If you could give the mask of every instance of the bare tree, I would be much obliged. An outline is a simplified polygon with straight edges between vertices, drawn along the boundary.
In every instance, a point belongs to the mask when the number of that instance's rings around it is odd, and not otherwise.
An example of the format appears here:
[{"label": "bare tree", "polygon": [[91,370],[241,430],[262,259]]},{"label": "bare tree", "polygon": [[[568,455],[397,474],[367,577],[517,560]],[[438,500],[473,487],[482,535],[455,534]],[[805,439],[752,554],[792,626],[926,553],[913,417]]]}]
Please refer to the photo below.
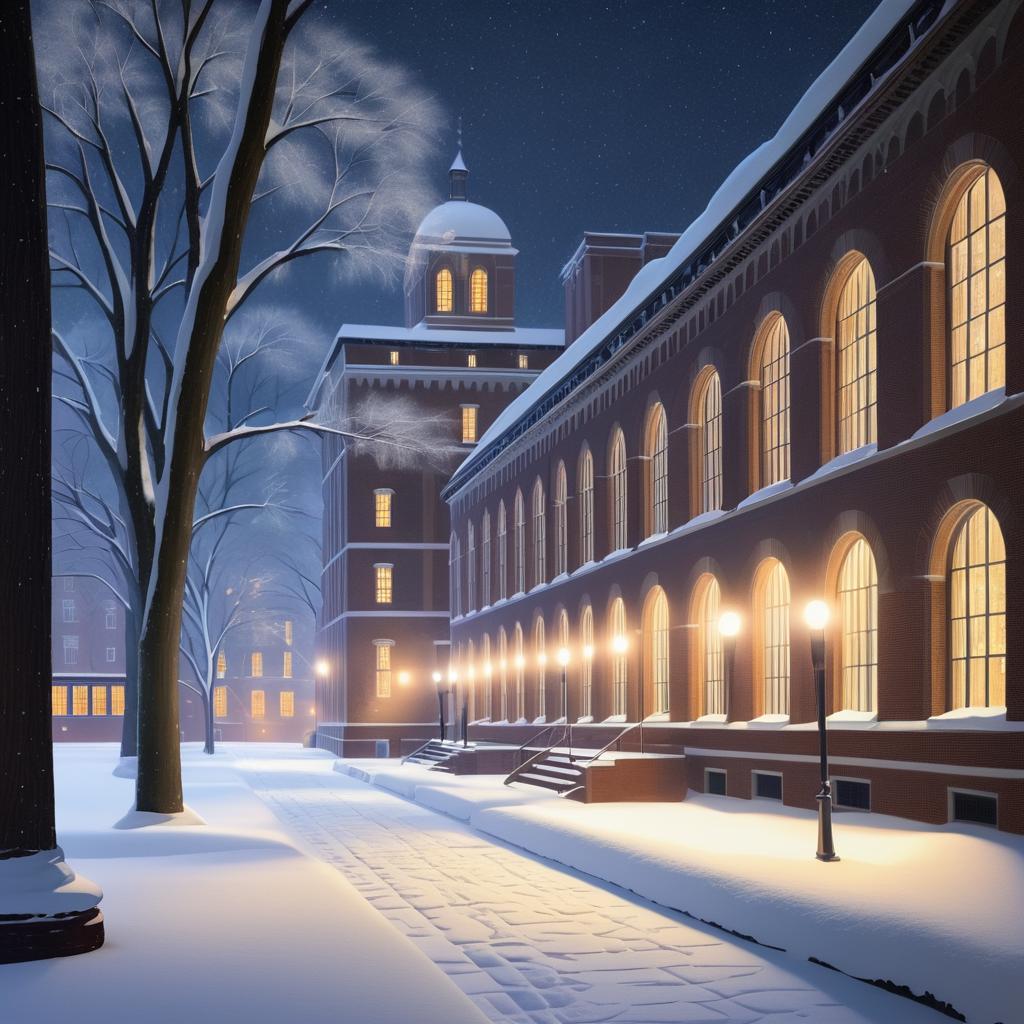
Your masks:
[{"label": "bare tree", "polygon": [[182,810],[178,734],[178,660],[187,558],[200,475],[207,461],[231,443],[284,429],[327,430],[380,450],[395,448],[431,454],[417,433],[393,437],[371,410],[353,410],[354,423],[307,416],[277,421],[250,410],[235,427],[207,436],[207,412],[223,331],[260,289],[272,289],[289,266],[318,254],[332,256],[341,271],[393,272],[401,263],[404,238],[424,206],[424,140],[436,122],[435,106],[396,71],[322,22],[307,19],[311,0],[261,0],[257,8],[231,0],[83,0],[71,10],[85,15],[70,31],[66,4],[47,29],[43,74],[50,127],[48,167],[54,184],[53,211],[63,219],[51,236],[51,261],[59,286],[70,288],[69,319],[88,305],[110,340],[101,367],[59,330],[53,342],[73,384],[64,397],[95,443],[115,484],[120,518],[126,523],[140,595],[137,809],[166,812]]}]

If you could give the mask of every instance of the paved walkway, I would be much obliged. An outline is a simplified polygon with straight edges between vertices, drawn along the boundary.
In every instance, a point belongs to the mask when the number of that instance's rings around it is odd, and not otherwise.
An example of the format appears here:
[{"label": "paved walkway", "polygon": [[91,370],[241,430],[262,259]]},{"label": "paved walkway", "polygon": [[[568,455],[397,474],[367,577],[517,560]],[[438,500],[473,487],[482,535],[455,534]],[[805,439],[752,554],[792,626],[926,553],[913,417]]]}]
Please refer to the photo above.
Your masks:
[{"label": "paved walkway", "polygon": [[689,923],[686,918],[491,840],[449,818],[331,770],[332,760],[308,755],[239,755],[236,767],[282,822],[315,856],[338,869],[375,908],[403,932],[494,1021],[504,1024],[657,1024],[667,1022],[857,1024],[941,1019],[923,1008],[841,976]]}]

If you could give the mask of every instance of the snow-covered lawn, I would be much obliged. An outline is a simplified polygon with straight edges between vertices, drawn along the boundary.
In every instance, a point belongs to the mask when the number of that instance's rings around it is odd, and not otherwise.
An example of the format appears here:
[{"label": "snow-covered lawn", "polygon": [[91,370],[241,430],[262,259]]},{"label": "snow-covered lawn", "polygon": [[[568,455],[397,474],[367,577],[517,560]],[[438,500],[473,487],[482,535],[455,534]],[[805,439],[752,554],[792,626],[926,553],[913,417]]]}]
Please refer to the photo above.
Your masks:
[{"label": "snow-covered lawn", "polygon": [[[126,831],[111,828],[133,802],[132,782],[111,776],[117,757],[116,746],[106,744],[58,744],[55,750],[59,837],[71,865],[103,887],[107,942],[101,950],[79,957],[0,967],[0,1023],[5,1024],[77,1022],[84,1024],[176,1024],[238,1021],[243,1024],[280,1024],[304,1020],[328,1020],[358,1024],[433,1022],[480,1024],[487,1019],[427,957],[392,927],[340,874],[300,851],[234,768],[231,753],[207,758],[192,744],[183,749],[186,801],[208,824],[191,827],[160,826]],[[322,759],[314,752],[304,751],[306,759]]]},{"label": "snow-covered lawn", "polygon": [[684,803],[583,805],[520,787],[503,787],[500,777],[454,777],[392,762],[338,762],[336,767],[467,822],[480,831],[631,890],[647,898],[787,950],[796,959],[818,958],[856,977],[890,980],[919,994],[929,991],[974,1021],[990,1024],[1024,1019],[1024,839],[973,826],[937,828],[884,816],[843,811],[834,817],[839,863],[823,864],[815,861],[816,823],[815,814],[762,801],[751,802],[691,794]]}]

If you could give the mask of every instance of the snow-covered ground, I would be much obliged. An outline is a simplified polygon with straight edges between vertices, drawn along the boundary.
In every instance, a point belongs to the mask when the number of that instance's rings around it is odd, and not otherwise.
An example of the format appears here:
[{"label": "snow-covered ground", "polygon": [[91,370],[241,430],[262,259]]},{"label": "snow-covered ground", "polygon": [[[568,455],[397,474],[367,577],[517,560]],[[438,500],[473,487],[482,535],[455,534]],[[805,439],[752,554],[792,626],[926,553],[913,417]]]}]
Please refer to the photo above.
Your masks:
[{"label": "snow-covered ground", "polygon": [[[630,890],[662,905],[676,908],[784,949],[797,961],[818,958],[855,977],[890,980],[919,994],[929,992],[981,1024],[1024,1020],[1024,839],[973,826],[934,828],[905,820],[853,812],[836,813],[834,828],[840,863],[823,864],[815,861],[816,827],[814,814],[764,801],[751,802],[691,794],[684,803],[583,805],[522,787],[503,787],[500,777],[453,777],[394,762],[348,761],[335,767],[472,824],[475,829]],[[904,1002],[892,1020],[907,1020]]]},{"label": "snow-covered ground", "polygon": [[[306,1020],[368,1022],[457,1022],[480,1024],[487,1019],[431,961],[397,932],[339,873],[300,851],[235,770],[231,753],[206,758],[193,744],[184,749],[186,800],[207,823],[204,827],[161,826],[125,831],[111,828],[133,802],[132,782],[112,776],[118,749],[112,744],[58,744],[55,749],[59,838],[73,867],[103,887],[107,938],[104,948],[84,956],[0,967],[0,1023],[5,1024],[118,1024],[135,1021],[147,1024],[209,1024],[214,1021],[267,1024]],[[329,768],[331,760],[305,750],[305,760]]]}]

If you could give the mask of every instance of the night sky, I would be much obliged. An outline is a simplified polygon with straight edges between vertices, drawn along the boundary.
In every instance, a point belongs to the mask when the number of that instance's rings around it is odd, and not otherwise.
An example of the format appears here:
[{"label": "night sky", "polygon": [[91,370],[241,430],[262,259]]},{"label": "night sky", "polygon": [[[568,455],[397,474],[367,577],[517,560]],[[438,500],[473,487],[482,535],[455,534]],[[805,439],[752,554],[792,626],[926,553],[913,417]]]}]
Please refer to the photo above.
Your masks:
[{"label": "night sky", "polygon": [[[561,4],[515,0],[363,0],[347,4],[326,0],[326,13],[415,74],[448,111],[452,130],[438,142],[435,179],[440,199],[455,146],[454,120],[462,114],[471,199],[493,208],[509,225],[518,256],[517,319],[522,326],[561,326],[563,317],[559,270],[577,246],[583,230],[683,230],[736,163],[774,131],[813,80],[876,7],[875,1],[737,0],[714,3],[695,0],[570,0]],[[402,322],[401,292],[346,288],[327,302],[348,322]]]}]

